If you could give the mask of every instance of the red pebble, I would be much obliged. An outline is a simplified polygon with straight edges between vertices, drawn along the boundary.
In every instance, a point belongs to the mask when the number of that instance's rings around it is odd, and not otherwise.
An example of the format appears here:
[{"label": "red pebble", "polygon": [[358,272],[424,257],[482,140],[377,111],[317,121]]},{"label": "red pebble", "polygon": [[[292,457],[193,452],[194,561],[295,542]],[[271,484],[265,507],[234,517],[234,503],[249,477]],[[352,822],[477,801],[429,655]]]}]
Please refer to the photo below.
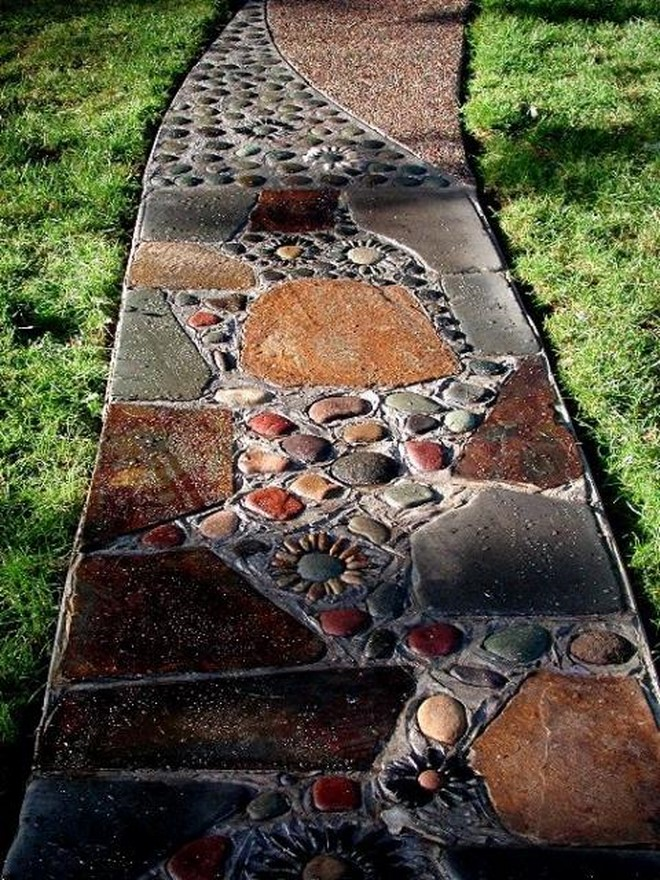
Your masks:
[{"label": "red pebble", "polygon": [[312,789],[312,798],[315,808],[323,812],[339,812],[357,809],[361,803],[361,792],[359,784],[355,780],[345,777],[322,777],[314,782]]},{"label": "red pebble", "polygon": [[145,533],[142,537],[142,544],[152,548],[163,549],[178,546],[184,543],[186,536],[182,529],[175,524],[171,523],[157,526]]},{"label": "red pebble", "polygon": [[248,509],[269,519],[277,521],[285,521],[293,518],[301,513],[305,508],[303,502],[285,490],[278,487],[271,487],[254,490],[246,496],[245,503]]},{"label": "red pebble", "polygon": [[229,851],[230,843],[228,838],[220,836],[209,836],[189,843],[180,849],[167,863],[167,871],[173,880],[217,880],[220,870],[223,866]]},{"label": "red pebble", "polygon": [[446,466],[445,453],[445,449],[441,444],[430,441],[409,440],[405,444],[406,453],[412,465],[418,470],[424,472],[438,470]]},{"label": "red pebble", "polygon": [[445,623],[435,623],[421,626],[412,629],[408,636],[408,645],[412,650],[421,655],[430,658],[441,656],[445,656],[454,652],[459,648],[462,638],[462,632],[452,625]]},{"label": "red pebble", "polygon": [[250,429],[261,436],[271,439],[279,437],[287,434],[294,430],[297,426],[290,420],[281,414],[273,412],[263,412],[256,415],[248,421],[248,425]]},{"label": "red pebble", "polygon": [[326,634],[340,637],[353,635],[366,627],[371,619],[368,613],[358,608],[346,608],[324,611],[319,614],[319,619],[322,629]]},{"label": "red pebble", "polygon": [[216,314],[206,311],[197,311],[188,319],[187,324],[194,328],[202,328],[215,325],[221,322],[221,318]]}]

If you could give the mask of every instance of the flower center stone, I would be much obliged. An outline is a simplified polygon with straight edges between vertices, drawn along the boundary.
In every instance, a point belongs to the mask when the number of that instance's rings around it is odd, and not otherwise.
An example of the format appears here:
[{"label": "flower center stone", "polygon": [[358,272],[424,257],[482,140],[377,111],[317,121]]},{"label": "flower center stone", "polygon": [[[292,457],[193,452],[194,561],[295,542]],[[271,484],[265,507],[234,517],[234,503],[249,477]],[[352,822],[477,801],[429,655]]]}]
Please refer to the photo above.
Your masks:
[{"label": "flower center stone", "polygon": [[318,583],[326,581],[340,576],[345,570],[345,566],[341,559],[324,553],[316,552],[311,552],[302,556],[297,565],[297,571],[301,578],[307,581]]}]

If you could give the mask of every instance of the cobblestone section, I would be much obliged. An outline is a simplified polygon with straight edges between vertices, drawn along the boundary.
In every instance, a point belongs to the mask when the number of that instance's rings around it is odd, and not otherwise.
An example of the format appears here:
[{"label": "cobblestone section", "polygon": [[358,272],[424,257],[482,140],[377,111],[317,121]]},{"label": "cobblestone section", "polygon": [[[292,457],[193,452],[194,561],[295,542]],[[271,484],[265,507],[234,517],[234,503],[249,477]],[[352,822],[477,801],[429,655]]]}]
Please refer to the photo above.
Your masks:
[{"label": "cobblestone section", "polygon": [[9,880],[385,880],[508,880],[626,876],[646,880],[660,876],[660,773],[656,683],[644,635],[594,487],[534,330],[526,317],[470,190],[330,102],[287,65],[270,38],[262,0],[250,0],[190,74],[167,114],[153,152],[128,272],[100,452],[66,592],[35,762],[17,837],[2,875]]}]

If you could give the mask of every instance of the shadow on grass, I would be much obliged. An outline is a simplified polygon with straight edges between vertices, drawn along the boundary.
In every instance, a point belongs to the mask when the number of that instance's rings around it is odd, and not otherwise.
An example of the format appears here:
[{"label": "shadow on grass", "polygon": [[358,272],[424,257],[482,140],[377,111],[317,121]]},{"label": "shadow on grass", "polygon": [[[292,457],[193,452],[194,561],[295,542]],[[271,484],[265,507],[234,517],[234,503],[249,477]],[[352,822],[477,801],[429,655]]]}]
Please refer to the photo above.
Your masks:
[{"label": "shadow on grass", "polygon": [[660,6],[656,0],[488,0],[482,5],[491,9],[523,16],[531,16],[540,18],[546,21],[559,23],[573,20],[598,23],[603,22],[622,23],[635,19],[645,19],[660,20]]}]

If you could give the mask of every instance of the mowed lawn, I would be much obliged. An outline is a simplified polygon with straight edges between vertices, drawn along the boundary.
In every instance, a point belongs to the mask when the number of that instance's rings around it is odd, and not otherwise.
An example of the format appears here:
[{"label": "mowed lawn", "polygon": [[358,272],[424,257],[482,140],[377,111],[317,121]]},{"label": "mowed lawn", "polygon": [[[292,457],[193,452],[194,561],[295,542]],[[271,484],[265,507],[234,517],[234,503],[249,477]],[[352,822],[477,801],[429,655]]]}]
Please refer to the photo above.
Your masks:
[{"label": "mowed lawn", "polygon": [[41,700],[61,589],[96,448],[113,325],[118,309],[122,273],[137,206],[142,170],[159,117],[176,85],[225,13],[225,4],[203,0],[4,0],[0,17],[0,737],[0,746],[16,740],[27,705],[32,707],[27,733]]},{"label": "mowed lawn", "polygon": [[606,505],[640,594],[645,594],[656,622],[660,616],[660,3],[651,0],[482,0],[468,32],[470,53],[465,122],[478,154],[477,166],[516,275],[535,305],[535,316],[556,359],[558,373],[605,496]]}]

